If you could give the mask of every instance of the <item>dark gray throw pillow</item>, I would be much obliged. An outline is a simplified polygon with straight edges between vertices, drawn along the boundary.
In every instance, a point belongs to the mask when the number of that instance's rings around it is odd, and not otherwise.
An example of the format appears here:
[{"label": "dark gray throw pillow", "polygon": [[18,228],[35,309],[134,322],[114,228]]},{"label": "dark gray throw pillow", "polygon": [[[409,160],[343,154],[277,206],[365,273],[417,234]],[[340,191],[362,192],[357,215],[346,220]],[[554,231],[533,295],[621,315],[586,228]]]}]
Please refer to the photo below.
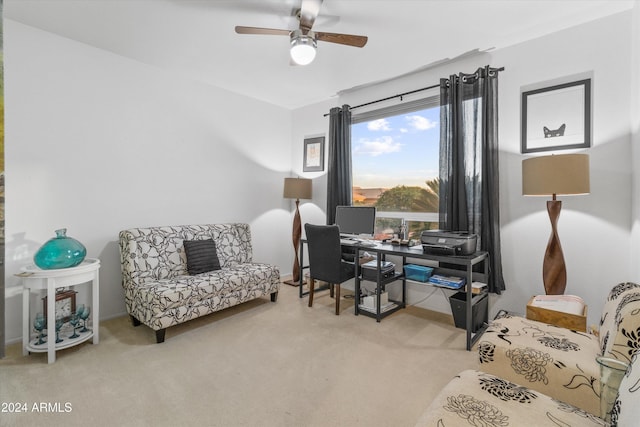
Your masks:
[{"label": "dark gray throw pillow", "polygon": [[207,240],[187,240],[183,241],[187,263],[187,269],[190,275],[198,274],[221,269],[217,255],[215,243],[211,238]]}]

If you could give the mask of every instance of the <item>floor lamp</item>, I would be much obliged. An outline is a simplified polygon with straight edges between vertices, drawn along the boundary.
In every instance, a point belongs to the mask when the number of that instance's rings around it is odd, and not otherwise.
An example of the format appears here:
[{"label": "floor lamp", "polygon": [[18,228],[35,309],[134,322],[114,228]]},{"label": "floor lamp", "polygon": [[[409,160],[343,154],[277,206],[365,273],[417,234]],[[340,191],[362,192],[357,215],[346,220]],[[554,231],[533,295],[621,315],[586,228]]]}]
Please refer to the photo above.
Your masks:
[{"label": "floor lamp", "polygon": [[301,236],[301,221],[299,211],[299,199],[312,199],[312,179],[296,178],[285,178],[283,196],[284,198],[295,199],[296,206],[293,224],[292,234],[292,238],[294,250],[293,279],[289,280],[283,282],[293,286],[298,286],[300,283],[300,277],[301,271],[298,254]]},{"label": "floor lamp", "polygon": [[587,154],[568,154],[535,157],[523,160],[522,166],[523,172],[522,190],[524,195],[539,196],[547,196],[552,195],[552,200],[547,201],[547,209],[551,223],[551,233],[546,250],[543,262],[543,281],[546,295],[563,295],[566,287],[566,268],[563,254],[557,230],[557,222],[560,214],[562,201],[556,200],[556,195],[573,195],[588,194],[590,190],[589,169],[589,158]]}]

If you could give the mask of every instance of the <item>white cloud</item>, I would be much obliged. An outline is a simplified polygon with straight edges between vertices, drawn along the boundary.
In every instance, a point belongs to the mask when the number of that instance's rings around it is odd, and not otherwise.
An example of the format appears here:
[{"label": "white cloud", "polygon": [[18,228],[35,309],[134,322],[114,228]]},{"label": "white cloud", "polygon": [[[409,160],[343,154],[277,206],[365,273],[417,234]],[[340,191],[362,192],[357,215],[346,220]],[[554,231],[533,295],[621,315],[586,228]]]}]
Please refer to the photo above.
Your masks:
[{"label": "white cloud", "polygon": [[417,130],[426,130],[434,128],[437,126],[437,122],[432,121],[425,117],[418,115],[412,115],[410,116],[406,116],[406,119],[409,125],[410,126]]},{"label": "white cloud", "polygon": [[409,131],[409,130],[405,128],[401,128],[399,129],[401,133],[408,133]]},{"label": "white cloud", "polygon": [[373,157],[389,153],[401,151],[402,144],[395,142],[389,135],[375,140],[362,139],[358,142],[353,153],[359,155],[368,155]]},{"label": "white cloud", "polygon": [[386,119],[377,119],[379,120],[374,120],[367,123],[367,126],[368,130],[373,131],[387,131],[391,130],[389,123]]}]

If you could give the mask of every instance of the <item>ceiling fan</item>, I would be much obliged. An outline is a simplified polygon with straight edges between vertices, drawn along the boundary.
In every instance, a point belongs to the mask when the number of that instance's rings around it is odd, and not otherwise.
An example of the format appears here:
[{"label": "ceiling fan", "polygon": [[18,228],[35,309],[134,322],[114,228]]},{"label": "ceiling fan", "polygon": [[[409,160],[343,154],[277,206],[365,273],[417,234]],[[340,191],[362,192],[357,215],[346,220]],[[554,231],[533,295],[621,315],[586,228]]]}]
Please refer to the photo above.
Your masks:
[{"label": "ceiling fan", "polygon": [[299,21],[299,28],[294,30],[276,29],[252,27],[240,26],[235,26],[235,32],[239,34],[282,35],[286,35],[290,37],[290,53],[292,61],[299,65],[306,65],[312,62],[316,55],[317,41],[327,42],[363,48],[369,38],[365,36],[311,31],[312,27],[318,15],[323,0],[302,0],[300,9],[297,13],[297,17]]}]

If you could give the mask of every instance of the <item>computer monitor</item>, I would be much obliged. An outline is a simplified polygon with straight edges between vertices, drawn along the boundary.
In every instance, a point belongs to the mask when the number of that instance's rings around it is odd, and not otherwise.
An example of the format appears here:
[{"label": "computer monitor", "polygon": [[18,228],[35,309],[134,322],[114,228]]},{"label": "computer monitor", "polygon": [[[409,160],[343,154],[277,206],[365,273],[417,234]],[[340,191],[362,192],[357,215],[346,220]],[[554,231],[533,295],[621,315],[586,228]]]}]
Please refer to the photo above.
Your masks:
[{"label": "computer monitor", "polygon": [[340,234],[344,236],[354,236],[363,235],[374,236],[375,230],[376,208],[371,206],[336,206],[335,224],[339,227]]}]

